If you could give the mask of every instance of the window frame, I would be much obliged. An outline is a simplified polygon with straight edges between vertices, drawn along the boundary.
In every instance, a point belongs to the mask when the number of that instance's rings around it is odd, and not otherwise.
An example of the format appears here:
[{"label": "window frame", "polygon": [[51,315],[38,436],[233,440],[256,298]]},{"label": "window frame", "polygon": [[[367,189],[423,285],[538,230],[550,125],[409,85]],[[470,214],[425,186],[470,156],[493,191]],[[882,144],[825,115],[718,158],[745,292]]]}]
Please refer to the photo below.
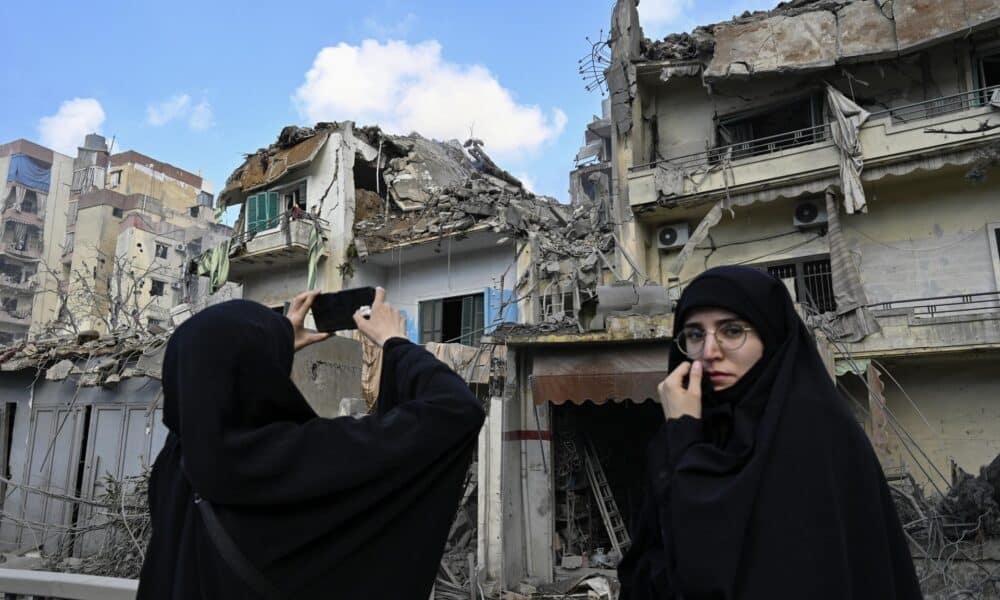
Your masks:
[{"label": "window frame", "polygon": [[829,274],[830,299],[833,305],[827,311],[836,311],[836,301],[833,289],[832,264],[830,253],[823,253],[795,257],[787,259],[755,263],[748,265],[769,274],[772,268],[792,266],[795,268],[795,291],[792,295],[793,301],[804,306],[809,305],[818,310],[822,307],[812,305],[808,301],[808,296],[801,298],[801,291],[808,291],[804,269],[806,264],[824,261],[830,265]]},{"label": "window frame", "polygon": [[991,252],[991,259],[995,280],[995,286],[994,291],[1000,291],[1000,222],[987,223],[988,241]]},{"label": "window frame", "polygon": [[[743,144],[748,147],[744,152],[738,154],[734,151],[733,160],[771,155],[787,149],[800,147],[822,142],[828,139],[826,132],[816,136],[811,142],[791,145],[766,152],[751,152],[749,148],[756,140],[765,139],[771,136],[762,136],[752,133],[749,139],[741,142],[726,142],[723,138],[721,130],[734,124],[750,121],[754,119],[796,104],[803,101],[809,101],[810,105],[812,128],[818,127],[827,123],[826,102],[821,90],[811,90],[807,93],[799,94],[762,106],[715,117],[713,132],[714,143],[709,155],[717,161],[721,159],[721,153],[716,151],[733,146]],[[791,130],[778,135],[788,134],[798,130]]]},{"label": "window frame", "polygon": [[[479,344],[484,333],[486,316],[485,311],[486,301],[484,292],[475,292],[467,294],[434,298],[418,301],[417,312],[417,324],[419,344],[425,344],[429,342],[446,343],[459,343],[470,346],[475,346]],[[461,301],[461,307],[459,335],[456,339],[445,339],[443,331],[444,325],[444,304],[448,301]]]},{"label": "window frame", "polygon": [[157,259],[166,260],[168,257],[169,248],[166,244],[159,242],[154,242],[154,257]]},{"label": "window frame", "polygon": [[[166,281],[154,278],[150,278],[150,284],[149,297],[164,297],[166,293]],[[156,287],[159,283],[159,293],[156,293]]]},{"label": "window frame", "polygon": [[[281,194],[273,189],[248,196],[246,202],[245,232],[258,234],[279,229],[281,224],[281,217],[283,213],[280,209]],[[262,198],[265,203],[264,208],[265,218],[257,218],[260,207],[258,203]],[[269,214],[273,209],[273,214]]]}]

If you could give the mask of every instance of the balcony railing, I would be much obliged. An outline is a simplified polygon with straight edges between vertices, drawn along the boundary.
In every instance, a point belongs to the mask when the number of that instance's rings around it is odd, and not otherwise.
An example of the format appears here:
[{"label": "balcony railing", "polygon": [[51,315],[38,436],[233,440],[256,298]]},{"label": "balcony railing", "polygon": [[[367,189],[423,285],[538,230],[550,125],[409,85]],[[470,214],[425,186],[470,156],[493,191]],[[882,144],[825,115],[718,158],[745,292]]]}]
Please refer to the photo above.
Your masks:
[{"label": "balcony railing", "polygon": [[2,214],[3,220],[22,223],[33,227],[42,228],[44,227],[44,221],[42,217],[36,213],[24,211],[19,211],[12,207],[5,210]]},{"label": "balcony railing", "polygon": [[13,311],[8,311],[0,308],[0,322],[17,325],[30,325],[30,314]]},{"label": "balcony railing", "polygon": [[53,600],[134,600],[138,587],[138,580],[125,579],[55,572],[14,569],[0,569],[0,595],[5,599],[47,598]]},{"label": "balcony railing", "polygon": [[322,219],[310,215],[304,211],[289,211],[279,215],[268,221],[256,224],[254,230],[250,231],[245,231],[232,237],[231,244],[236,245],[242,244],[261,236],[288,231],[291,223],[299,222],[311,224],[316,223],[326,232],[329,228],[329,223]]},{"label": "balcony railing", "polygon": [[42,244],[38,242],[29,242],[20,244],[12,242],[0,242],[0,253],[9,255],[26,260],[36,260],[41,258],[42,252]]},{"label": "balcony railing", "polygon": [[31,279],[27,279],[23,281],[17,281],[5,275],[0,275],[0,288],[24,292],[30,292],[36,287],[37,283]]},{"label": "balcony railing", "polygon": [[[824,123],[815,126],[770,136],[712,148],[705,151],[668,159],[659,160],[631,167],[628,172],[641,171],[661,164],[687,171],[718,164],[727,159],[734,160],[774,153],[826,141],[831,139],[830,123]],[[1000,90],[1000,86],[993,86],[938,98],[872,113],[867,123],[883,119],[891,119],[893,123],[907,123],[965,111],[987,105],[994,93]]]},{"label": "balcony railing", "polygon": [[906,123],[964,111],[988,105],[993,94],[1000,90],[1000,86],[991,86],[957,94],[933,99],[873,113],[869,119],[876,119],[891,118],[894,123]]},{"label": "balcony railing", "polygon": [[907,312],[919,317],[935,317],[977,313],[1000,312],[1000,291],[993,291],[967,294],[919,298],[878,303],[869,305],[869,309],[878,312]]}]

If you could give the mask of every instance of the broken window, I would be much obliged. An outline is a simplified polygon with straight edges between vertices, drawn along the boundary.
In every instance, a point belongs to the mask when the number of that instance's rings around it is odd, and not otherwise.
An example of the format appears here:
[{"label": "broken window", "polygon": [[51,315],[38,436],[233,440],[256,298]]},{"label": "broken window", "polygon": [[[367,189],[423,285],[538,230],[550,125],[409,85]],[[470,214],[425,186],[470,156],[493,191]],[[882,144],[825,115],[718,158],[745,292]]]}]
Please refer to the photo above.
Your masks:
[{"label": "broken window", "polygon": [[25,193],[21,206],[21,211],[27,213],[38,214],[38,199],[37,194],[35,191],[28,189]]},{"label": "broken window", "polygon": [[818,313],[832,312],[836,310],[836,305],[832,281],[832,271],[829,257],[814,257],[805,258],[758,266],[785,284],[794,301]]},{"label": "broken window", "polygon": [[825,123],[823,96],[816,94],[792,102],[753,112],[720,119],[717,128],[717,148],[709,154],[713,162],[720,161],[730,146],[733,159],[765,154],[814,143],[825,139],[825,128],[819,127]]},{"label": "broken window", "polygon": [[156,258],[161,259],[166,259],[168,254],[167,249],[168,251],[167,245],[159,243],[155,243],[155,248],[154,252]]},{"label": "broken window", "polygon": [[419,302],[420,343],[434,342],[457,343],[474,346],[479,344],[484,327],[484,294],[473,294],[469,295]]},{"label": "broken window", "polygon": [[114,188],[120,185],[122,172],[120,170],[116,171],[109,172],[108,187]]},{"label": "broken window", "polygon": [[280,204],[284,211],[290,211],[296,208],[306,210],[306,181],[298,183],[294,188],[286,189],[281,191],[281,200]]},{"label": "broken window", "polygon": [[261,231],[273,228],[278,225],[280,216],[279,211],[279,194],[276,192],[263,192],[250,196],[247,200],[247,232],[249,233]]},{"label": "broken window", "polygon": [[981,93],[979,100],[980,104],[984,104],[989,103],[992,90],[986,88],[994,88],[1000,85],[1000,50],[994,50],[993,52],[979,55],[974,59],[973,63],[975,71],[974,75],[977,89],[985,90]]},{"label": "broken window", "polygon": [[150,296],[154,296],[159,297],[164,295],[165,289],[165,282],[161,280],[152,279],[150,289]]},{"label": "broken window", "polygon": [[575,317],[574,293],[570,292],[562,293],[547,294],[541,297],[541,317],[543,320],[547,317],[564,315],[570,317]]}]

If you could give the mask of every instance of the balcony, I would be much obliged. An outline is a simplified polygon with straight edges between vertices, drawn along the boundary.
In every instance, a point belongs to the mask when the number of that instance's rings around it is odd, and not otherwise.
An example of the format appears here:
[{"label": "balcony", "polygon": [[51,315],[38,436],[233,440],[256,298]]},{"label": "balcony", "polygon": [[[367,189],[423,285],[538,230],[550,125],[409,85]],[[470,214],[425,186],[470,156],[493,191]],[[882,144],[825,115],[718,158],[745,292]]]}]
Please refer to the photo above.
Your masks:
[{"label": "balcony", "polygon": [[[630,204],[635,208],[656,203],[662,191],[669,187],[671,201],[679,203],[695,198],[713,198],[810,183],[820,189],[838,181],[840,153],[831,138],[830,123],[707,150],[698,153],[666,159],[630,168],[628,178]],[[975,150],[987,142],[1000,139],[1000,129],[980,129],[982,122],[998,114],[997,108],[991,105],[989,99],[1000,87],[995,86],[890,109],[872,114],[858,132],[864,150],[865,170],[862,177],[866,180],[877,179],[886,173],[887,166],[940,155],[948,164],[966,164],[974,158]],[[953,136],[949,132],[963,132]]]},{"label": "balcony", "polygon": [[43,250],[41,243],[36,241],[20,244],[7,241],[0,243],[0,254],[16,258],[25,261],[37,261],[41,258]]},{"label": "balcony", "polygon": [[20,223],[22,223],[42,229],[44,226],[44,221],[42,217],[36,213],[15,210],[17,209],[11,207],[2,212],[3,221],[10,221]]},{"label": "balcony", "polygon": [[22,313],[0,309],[0,324],[28,327],[30,324],[30,313]]},{"label": "balcony", "polygon": [[882,328],[882,332],[869,336],[861,342],[845,345],[851,355],[859,358],[885,356],[959,352],[1000,348],[1000,291],[922,298],[885,302],[869,305],[870,309]]},{"label": "balcony", "polygon": [[23,281],[17,281],[6,275],[0,274],[0,290],[3,290],[17,292],[24,294],[31,294],[37,286],[36,282],[30,278]]},{"label": "balcony", "polygon": [[328,223],[321,219],[309,217],[300,212],[293,213],[287,212],[276,217],[274,227],[260,231],[240,233],[232,238],[231,243],[229,275],[231,279],[239,279],[247,275],[271,269],[306,263],[308,259],[310,238],[317,224],[322,230],[324,238],[328,235],[329,227]]}]

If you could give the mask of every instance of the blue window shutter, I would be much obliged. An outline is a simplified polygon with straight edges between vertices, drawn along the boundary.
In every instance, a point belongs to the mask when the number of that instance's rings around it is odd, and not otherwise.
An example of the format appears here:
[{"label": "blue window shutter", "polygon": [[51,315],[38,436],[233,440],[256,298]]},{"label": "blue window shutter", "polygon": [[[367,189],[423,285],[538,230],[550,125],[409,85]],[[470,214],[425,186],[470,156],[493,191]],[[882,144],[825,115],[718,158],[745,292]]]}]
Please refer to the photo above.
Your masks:
[{"label": "blue window shutter", "polygon": [[516,304],[511,303],[505,306],[499,322],[497,322],[497,312],[504,302],[509,302],[514,298],[514,294],[513,290],[504,290],[502,291],[491,288],[485,288],[484,293],[484,334],[488,335],[492,333],[500,322],[517,322],[518,312]]},{"label": "blue window shutter", "polygon": [[515,299],[514,290],[503,290],[502,295],[503,302],[510,303],[504,308],[503,320],[504,322],[515,323],[518,321],[518,306],[513,300]]},{"label": "blue window shutter", "polygon": [[415,320],[410,317],[405,310],[400,310],[401,313],[405,320],[405,329],[407,338],[414,343],[419,343],[419,332]]}]

